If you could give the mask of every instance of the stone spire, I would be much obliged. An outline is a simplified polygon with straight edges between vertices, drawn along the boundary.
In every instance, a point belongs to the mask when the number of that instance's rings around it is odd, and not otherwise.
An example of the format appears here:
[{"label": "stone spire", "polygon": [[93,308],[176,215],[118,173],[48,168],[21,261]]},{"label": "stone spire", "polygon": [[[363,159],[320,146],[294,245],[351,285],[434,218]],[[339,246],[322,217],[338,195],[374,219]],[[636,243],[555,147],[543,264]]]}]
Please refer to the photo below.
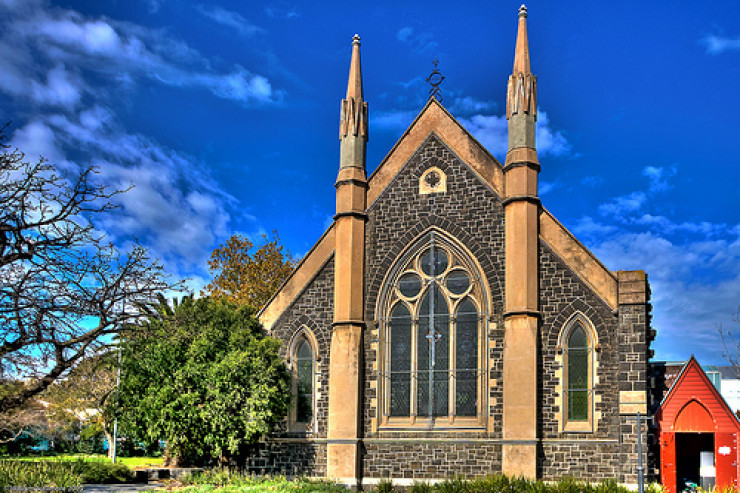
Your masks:
[{"label": "stone spire", "polygon": [[[531,71],[526,20],[527,18],[527,8],[523,4],[519,10],[518,32],[516,44],[513,72],[509,79],[507,90],[507,119],[511,120],[514,115],[522,114],[531,116],[532,122],[536,121],[537,104],[536,95],[536,78]],[[534,148],[534,134],[530,143],[526,141],[525,146]],[[518,147],[522,145],[514,145]]]},{"label": "stone spire", "polygon": [[340,135],[341,144],[340,167],[365,167],[366,145],[368,138],[368,107],[363,97],[363,92],[360,53],[360,36],[355,33],[353,44],[346,98],[342,102],[341,108]]}]

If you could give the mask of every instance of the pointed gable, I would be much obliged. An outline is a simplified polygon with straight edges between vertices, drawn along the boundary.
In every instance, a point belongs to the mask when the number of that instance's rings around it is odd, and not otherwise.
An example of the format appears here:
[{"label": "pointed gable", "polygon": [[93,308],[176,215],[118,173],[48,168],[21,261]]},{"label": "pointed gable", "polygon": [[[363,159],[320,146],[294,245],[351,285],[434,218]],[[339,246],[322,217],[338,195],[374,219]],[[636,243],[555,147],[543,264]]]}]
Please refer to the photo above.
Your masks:
[{"label": "pointed gable", "polygon": [[430,134],[434,133],[464,162],[485,182],[489,184],[500,197],[504,195],[503,172],[501,164],[434,98],[430,98],[426,105],[369,178],[368,205],[371,205],[388,185],[403,166],[424,142]]},{"label": "pointed gable", "polygon": [[692,355],[662,401],[656,415],[661,431],[666,432],[702,432],[725,431],[732,429],[740,431],[740,422],[705,373],[697,361]]}]

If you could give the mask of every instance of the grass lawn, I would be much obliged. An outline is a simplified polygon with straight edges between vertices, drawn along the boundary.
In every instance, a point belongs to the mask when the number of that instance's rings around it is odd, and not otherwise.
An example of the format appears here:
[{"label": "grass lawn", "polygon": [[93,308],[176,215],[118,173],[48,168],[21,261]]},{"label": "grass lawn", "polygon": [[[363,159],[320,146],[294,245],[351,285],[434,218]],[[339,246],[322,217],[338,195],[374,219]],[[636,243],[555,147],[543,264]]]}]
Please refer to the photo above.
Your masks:
[{"label": "grass lawn", "polygon": [[[57,455],[44,456],[40,455],[36,456],[0,456],[0,459],[5,460],[36,461],[76,461],[80,460],[89,461],[110,462],[106,455],[98,454],[61,454]],[[161,467],[163,462],[163,457],[118,457],[116,462],[123,464],[131,468]]]}]

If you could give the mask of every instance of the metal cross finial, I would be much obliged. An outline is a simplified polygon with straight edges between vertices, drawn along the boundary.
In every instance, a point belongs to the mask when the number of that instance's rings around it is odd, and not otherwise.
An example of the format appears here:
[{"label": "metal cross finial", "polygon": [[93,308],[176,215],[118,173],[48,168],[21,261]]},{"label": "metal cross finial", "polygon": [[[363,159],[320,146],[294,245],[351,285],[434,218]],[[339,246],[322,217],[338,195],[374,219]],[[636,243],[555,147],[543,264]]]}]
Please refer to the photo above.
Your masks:
[{"label": "metal cross finial", "polygon": [[445,78],[438,70],[438,61],[436,58],[433,63],[435,68],[426,80],[432,87],[429,92],[429,96],[435,98],[441,102],[443,98],[439,87]]}]

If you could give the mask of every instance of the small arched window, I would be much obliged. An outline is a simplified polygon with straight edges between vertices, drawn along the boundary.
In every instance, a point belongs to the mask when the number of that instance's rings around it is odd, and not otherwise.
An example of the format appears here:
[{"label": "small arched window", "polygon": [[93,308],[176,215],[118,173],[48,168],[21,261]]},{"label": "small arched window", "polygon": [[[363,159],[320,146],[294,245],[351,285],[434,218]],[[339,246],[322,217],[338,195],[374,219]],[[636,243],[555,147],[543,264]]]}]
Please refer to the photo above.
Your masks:
[{"label": "small arched window", "polygon": [[290,363],[293,379],[292,386],[293,404],[291,409],[289,422],[291,431],[308,432],[314,431],[317,390],[318,357],[316,340],[309,329],[303,327],[293,336],[290,346]]},{"label": "small arched window", "polygon": [[582,314],[576,314],[566,325],[561,335],[561,346],[563,350],[563,412],[564,432],[593,432],[593,414],[594,400],[593,396],[594,378],[594,363],[595,334],[589,321]]},{"label": "small arched window", "polygon": [[568,375],[568,402],[567,417],[569,421],[575,420],[583,421],[588,419],[589,399],[589,349],[587,336],[585,331],[581,325],[577,324],[573,329],[568,339],[567,347]]},{"label": "small arched window", "polygon": [[296,422],[301,423],[310,423],[313,417],[314,377],[314,356],[308,341],[304,339],[299,346],[295,360],[296,364]]}]

